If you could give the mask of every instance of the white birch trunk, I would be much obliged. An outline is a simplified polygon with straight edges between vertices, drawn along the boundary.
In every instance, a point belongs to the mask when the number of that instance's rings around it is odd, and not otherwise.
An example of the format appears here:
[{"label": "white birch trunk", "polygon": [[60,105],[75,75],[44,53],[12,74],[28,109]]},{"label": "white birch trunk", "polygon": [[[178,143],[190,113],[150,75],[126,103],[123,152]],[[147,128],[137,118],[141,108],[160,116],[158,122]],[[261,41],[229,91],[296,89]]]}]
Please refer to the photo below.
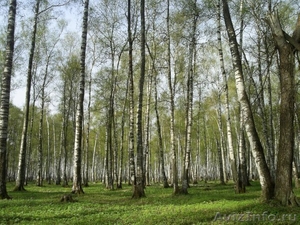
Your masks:
[{"label": "white birch trunk", "polygon": [[80,60],[80,73],[81,73],[79,97],[76,112],[76,116],[75,139],[74,148],[73,171],[73,182],[72,193],[84,193],[82,188],[81,169],[82,142],[83,124],[83,107],[85,87],[85,66],[86,52],[87,38],[88,18],[89,4],[89,0],[85,0],[84,5],[84,11],[83,18],[81,47]]},{"label": "white birch trunk", "polygon": [[260,140],[256,129],[252,112],[250,104],[249,99],[245,90],[245,86],[244,82],[242,66],[241,59],[236,38],[235,30],[234,29],[231,18],[228,5],[227,0],[223,0],[223,14],[225,21],[226,26],[230,44],[230,48],[232,57],[233,66],[235,73],[235,77],[238,99],[240,103],[244,118],[246,132],[250,143],[253,155],[255,159],[256,166],[259,174],[260,182],[262,189],[262,200],[268,200],[272,198],[274,193],[273,191],[274,189],[269,169],[267,165],[262,145]]}]

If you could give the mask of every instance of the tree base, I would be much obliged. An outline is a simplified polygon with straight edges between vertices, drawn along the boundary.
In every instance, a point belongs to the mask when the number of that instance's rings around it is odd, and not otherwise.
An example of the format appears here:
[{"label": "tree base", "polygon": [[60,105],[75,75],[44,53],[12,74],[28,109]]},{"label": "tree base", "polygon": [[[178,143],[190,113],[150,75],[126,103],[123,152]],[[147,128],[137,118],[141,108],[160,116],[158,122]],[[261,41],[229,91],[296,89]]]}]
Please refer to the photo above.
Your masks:
[{"label": "tree base", "polygon": [[182,183],[182,187],[180,191],[180,194],[187,195],[188,193],[188,188],[189,186],[187,180],[183,180]]},{"label": "tree base", "polygon": [[138,199],[139,198],[145,197],[146,196],[144,191],[144,187],[141,185],[135,185],[133,189],[133,193],[132,198]]},{"label": "tree base", "polygon": [[84,192],[81,185],[76,186],[78,185],[74,185],[72,188],[72,192],[70,193],[75,194],[79,194],[77,195],[81,194],[84,194]]},{"label": "tree base", "polygon": [[198,181],[197,180],[193,180],[192,184],[195,185],[199,184],[198,183]]},{"label": "tree base", "polygon": [[18,192],[19,191],[28,191],[23,187],[25,186],[21,185],[19,186],[15,186],[13,190],[14,191]]},{"label": "tree base", "polygon": [[67,195],[63,195],[60,200],[60,202],[76,202],[79,200],[74,200],[72,196],[69,194]]},{"label": "tree base", "polygon": [[13,198],[11,197],[6,193],[7,194],[4,194],[0,195],[0,199],[4,200],[3,199],[11,200]]},{"label": "tree base", "polygon": [[167,181],[166,180],[163,184],[163,188],[169,188],[170,187]]},{"label": "tree base", "polygon": [[296,207],[300,207],[300,200],[297,198],[298,197],[293,194],[293,196],[289,199],[290,205]]},{"label": "tree base", "polygon": [[279,196],[275,196],[275,200],[278,204],[282,206],[286,206],[299,207],[300,205],[300,201],[294,193],[292,190],[288,199],[285,197]]},{"label": "tree base", "polygon": [[173,184],[173,195],[179,195],[181,192],[180,188],[179,187],[179,186]]},{"label": "tree base", "polygon": [[246,193],[246,188],[244,184],[243,185],[242,181],[238,180],[235,185],[234,187],[236,195],[237,194],[239,194]]}]

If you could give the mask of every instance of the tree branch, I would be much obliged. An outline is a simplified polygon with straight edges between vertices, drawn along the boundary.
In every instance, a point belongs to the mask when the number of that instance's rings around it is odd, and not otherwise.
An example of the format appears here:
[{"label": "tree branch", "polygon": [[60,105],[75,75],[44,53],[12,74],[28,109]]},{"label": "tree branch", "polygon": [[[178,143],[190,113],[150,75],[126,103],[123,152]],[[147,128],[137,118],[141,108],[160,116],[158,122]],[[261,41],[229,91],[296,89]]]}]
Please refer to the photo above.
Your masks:
[{"label": "tree branch", "polygon": [[[271,29],[275,40],[278,46],[282,45],[287,41],[292,45],[293,45],[296,50],[299,51],[300,51],[300,44],[295,38],[297,37],[294,35],[292,37],[283,30],[282,29],[281,25],[278,18],[278,14],[269,14],[266,19],[266,21],[269,25]],[[298,31],[298,26],[297,26],[295,31],[294,33],[295,35],[296,31]],[[298,25],[300,16],[298,19],[298,23],[297,23]]]},{"label": "tree branch", "polygon": [[68,0],[67,2],[60,4],[52,5],[40,11],[38,14],[39,15],[45,12],[45,11],[49,11],[48,10],[56,7],[60,7],[68,4],[68,2],[69,4],[71,0]]},{"label": "tree branch", "polygon": [[296,48],[297,51],[300,51],[300,43],[297,42],[297,41],[284,31],[283,31],[285,39]]}]

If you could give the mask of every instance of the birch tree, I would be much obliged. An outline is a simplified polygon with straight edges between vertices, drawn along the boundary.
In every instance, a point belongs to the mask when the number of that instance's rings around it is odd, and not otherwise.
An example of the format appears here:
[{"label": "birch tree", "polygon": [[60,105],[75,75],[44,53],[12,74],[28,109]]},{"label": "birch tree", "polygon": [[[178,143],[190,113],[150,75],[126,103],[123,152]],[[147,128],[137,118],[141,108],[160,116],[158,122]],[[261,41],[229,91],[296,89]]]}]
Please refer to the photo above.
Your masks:
[{"label": "birch tree", "polygon": [[8,129],[9,111],[9,107],[11,84],[11,79],[13,63],[14,48],[15,34],[15,27],[17,0],[10,0],[9,7],[8,23],[7,28],[6,47],[6,51],[4,67],[2,75],[1,86],[0,111],[0,199],[11,199],[7,192],[6,184],[7,170],[7,139]]},{"label": "birch tree", "polygon": [[229,108],[230,107],[229,102],[228,85],[228,81],[227,74],[225,70],[224,59],[222,43],[221,28],[221,1],[219,0],[218,5],[218,32],[217,30],[218,36],[218,47],[219,49],[220,67],[223,78],[223,82],[225,95],[225,103],[226,123],[227,144],[229,154],[231,170],[232,172],[233,180],[236,181],[237,179],[237,174],[236,159],[234,151],[233,144],[231,126],[231,120]]},{"label": "birch tree", "polygon": [[134,151],[134,140],[135,142],[134,135],[134,90],[133,69],[133,48],[132,27],[132,22],[131,9],[132,5],[131,4],[131,0],[128,0],[127,10],[128,9],[127,15],[127,19],[128,45],[128,58],[129,56],[128,63],[128,71],[129,83],[128,81],[129,89],[129,171],[130,181],[129,181],[132,185],[136,185],[135,172]]},{"label": "birch tree", "polygon": [[189,179],[191,155],[191,134],[192,130],[193,112],[193,82],[195,74],[196,48],[196,38],[197,24],[199,16],[199,10],[197,4],[197,0],[192,1],[194,2],[190,2],[192,9],[192,30],[190,35],[189,52],[189,58],[187,76],[187,93],[186,116],[186,134],[185,155],[185,159],[183,175],[182,188],[182,193],[186,194],[188,193],[187,189],[189,185]]},{"label": "birch tree", "polygon": [[82,34],[80,60],[80,85],[79,98],[77,107],[76,112],[76,116],[75,139],[74,147],[73,176],[73,182],[72,193],[84,193],[82,187],[81,172],[82,138],[83,128],[82,130],[83,124],[83,107],[85,87],[85,72],[86,48],[87,42],[88,22],[89,0],[85,0],[84,5],[83,19],[82,28]]},{"label": "birch tree", "polygon": [[175,114],[174,116],[175,110],[175,106],[174,95],[175,97],[173,82],[172,82],[171,61],[171,46],[170,25],[170,0],[168,0],[167,3],[167,15],[166,19],[167,27],[167,72],[168,86],[170,94],[170,140],[172,159],[172,169],[173,181],[172,179],[173,187],[173,194],[175,195],[179,193],[180,192],[178,184],[178,158],[175,146]]},{"label": "birch tree", "polygon": [[257,132],[255,125],[251,107],[248,96],[245,90],[245,88],[241,58],[238,45],[237,40],[230,13],[228,5],[227,0],[222,0],[223,4],[223,14],[225,22],[227,33],[229,38],[230,48],[236,84],[238,99],[240,103],[246,131],[248,137],[259,175],[260,182],[262,190],[261,195],[262,200],[265,201],[271,199],[274,195],[274,186],[269,169],[267,165],[264,153],[264,150]]},{"label": "birch tree", "polygon": [[138,88],[139,92],[138,96],[137,117],[137,151],[136,174],[136,182],[134,186],[133,195],[134,198],[140,198],[145,196],[144,187],[144,177],[143,160],[144,156],[143,141],[143,131],[142,127],[143,117],[143,107],[144,85],[145,75],[146,57],[145,53],[146,41],[145,18],[145,0],[141,0],[140,3],[140,10],[141,16],[140,14],[141,22],[141,60],[140,73],[139,86]]},{"label": "birch tree", "polygon": [[27,80],[25,98],[25,102],[23,128],[21,139],[19,158],[18,170],[15,188],[13,189],[16,191],[21,191],[25,190],[24,185],[25,181],[26,161],[27,136],[28,130],[29,119],[29,115],[30,107],[29,109],[30,101],[30,96],[32,77],[33,62],[36,43],[36,38],[38,19],[40,3],[40,0],[36,0],[35,11],[33,27],[31,39],[31,45],[28,64],[27,75]]}]

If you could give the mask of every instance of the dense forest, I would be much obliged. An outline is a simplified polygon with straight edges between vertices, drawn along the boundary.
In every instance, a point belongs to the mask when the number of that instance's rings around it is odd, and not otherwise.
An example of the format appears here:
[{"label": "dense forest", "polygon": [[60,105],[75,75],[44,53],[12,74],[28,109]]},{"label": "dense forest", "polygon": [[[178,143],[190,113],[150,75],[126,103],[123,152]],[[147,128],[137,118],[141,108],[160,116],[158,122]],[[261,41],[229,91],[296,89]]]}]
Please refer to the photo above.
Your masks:
[{"label": "dense forest", "polygon": [[261,200],[277,199],[282,205],[300,205],[292,189],[299,187],[300,143],[300,111],[298,87],[300,39],[300,3],[296,0],[141,0],[124,1],[118,0],[9,0],[0,1],[1,18],[0,41],[1,95],[0,112],[0,195],[3,200],[11,197],[7,194],[6,182],[15,182],[15,191],[26,191],[26,183],[34,181],[38,187],[48,183],[66,186],[70,185],[70,192],[82,194],[90,182],[103,182],[107,189],[121,188],[124,183],[132,185],[134,199],[145,196],[144,187],[159,182],[164,188],[172,187],[173,194],[188,194],[190,185],[202,181],[218,180],[222,185],[233,179],[236,193],[244,193],[252,180],[259,180],[261,187]]}]

